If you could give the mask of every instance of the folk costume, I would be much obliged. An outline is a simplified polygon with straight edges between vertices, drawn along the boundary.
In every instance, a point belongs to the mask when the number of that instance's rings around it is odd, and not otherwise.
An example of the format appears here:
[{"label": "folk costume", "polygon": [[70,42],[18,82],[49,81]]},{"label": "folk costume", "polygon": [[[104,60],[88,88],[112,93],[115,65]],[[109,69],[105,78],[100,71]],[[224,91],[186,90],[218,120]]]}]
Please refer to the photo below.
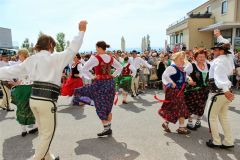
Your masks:
[{"label": "folk costume", "polygon": [[[82,73],[84,77],[86,77],[90,79],[94,79],[94,82],[92,84],[84,86],[80,88],[75,89],[73,101],[73,103],[77,103],[81,102],[81,96],[85,96],[88,97],[94,101],[95,109],[96,107],[96,112],[100,120],[105,121],[103,120],[107,121],[109,117],[108,117],[112,110],[115,94],[115,89],[113,77],[115,77],[120,74],[122,70],[122,66],[121,65],[117,60],[110,56],[106,54],[99,55],[99,54],[95,56],[91,56],[91,57],[84,65],[82,69]],[[103,131],[105,132],[105,131],[110,134],[112,133],[111,128],[111,123],[103,127],[108,129]],[[111,76],[111,66],[113,66],[116,70]],[[96,75],[94,77],[90,71],[93,67]],[[102,134],[98,134],[98,136],[102,136]]]},{"label": "folk costume", "polygon": [[196,130],[197,128],[201,127],[201,117],[203,116],[208,97],[209,92],[208,83],[209,76],[208,73],[210,68],[210,64],[205,63],[204,66],[205,66],[204,70],[200,69],[197,65],[197,62],[193,62],[195,63],[190,63],[186,68],[187,71],[189,75],[194,82],[196,82],[196,84],[195,86],[187,85],[187,86],[184,93],[185,95],[185,101],[189,111],[190,116],[195,117],[196,117],[197,120],[195,126],[193,126],[192,121],[189,120],[188,123],[187,128],[192,130]]},{"label": "folk costume", "polygon": [[31,91],[30,102],[30,106],[33,113],[36,119],[38,125],[39,133],[39,141],[35,150],[34,160],[48,160],[59,159],[54,157],[50,154],[50,150],[51,143],[53,139],[57,123],[56,118],[56,104],[58,97],[60,93],[60,88],[62,72],[63,68],[72,61],[73,58],[80,48],[84,37],[84,32],[79,32],[79,35],[74,38],[70,44],[70,47],[64,51],[60,53],[52,53],[46,50],[41,50],[36,54],[30,57],[20,64],[15,65],[13,66],[0,68],[0,80],[7,80],[15,78],[20,78],[23,76],[29,76],[31,82],[33,82]]},{"label": "folk costume", "polygon": [[[229,104],[232,102],[226,98],[225,93],[231,91],[232,82],[229,80],[229,76],[232,75],[234,67],[232,64],[232,56],[230,51],[229,53],[229,48],[226,48],[224,43],[220,43],[211,49],[215,49],[217,48],[223,50],[224,50],[225,54],[219,56],[215,59],[214,60],[211,66],[209,73],[209,80],[210,90],[213,94],[213,96],[211,100],[211,102],[208,113],[208,121],[209,127],[212,137],[212,139],[207,142],[207,146],[212,148],[217,147],[226,148],[230,148],[234,147],[233,139],[231,130],[228,119],[228,114]],[[224,139],[222,142],[218,129],[218,118],[224,133]]]}]

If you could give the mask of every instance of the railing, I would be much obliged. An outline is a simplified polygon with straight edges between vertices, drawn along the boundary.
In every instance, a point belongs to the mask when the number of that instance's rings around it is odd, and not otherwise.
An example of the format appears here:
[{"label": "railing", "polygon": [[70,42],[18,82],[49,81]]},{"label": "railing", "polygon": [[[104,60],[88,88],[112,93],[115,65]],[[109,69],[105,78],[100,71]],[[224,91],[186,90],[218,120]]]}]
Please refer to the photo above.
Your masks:
[{"label": "railing", "polygon": [[170,24],[168,28],[169,28],[178,24],[179,24],[185,20],[189,18],[209,18],[213,15],[211,14],[213,13],[207,12],[203,14],[197,13],[199,14],[195,14],[191,13],[191,14],[186,16],[171,24]]},{"label": "railing", "polygon": [[189,18],[188,14],[187,16],[185,16],[182,18],[169,25],[169,28],[180,23],[181,22]]}]

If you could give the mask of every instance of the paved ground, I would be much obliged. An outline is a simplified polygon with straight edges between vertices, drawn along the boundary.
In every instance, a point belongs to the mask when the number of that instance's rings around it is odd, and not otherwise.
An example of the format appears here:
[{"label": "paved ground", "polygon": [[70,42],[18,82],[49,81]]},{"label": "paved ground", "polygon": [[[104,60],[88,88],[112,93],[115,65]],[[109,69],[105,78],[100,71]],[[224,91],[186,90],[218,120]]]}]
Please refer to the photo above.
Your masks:
[{"label": "paved ground", "polygon": [[[167,134],[161,129],[162,119],[158,116],[157,111],[160,107],[160,104],[154,101],[153,96],[156,91],[149,91],[135,99],[129,98],[130,103],[127,105],[119,105],[114,107],[113,112],[113,120],[112,127],[114,133],[112,137],[106,138],[97,138],[96,134],[102,130],[102,126],[96,115],[94,108],[90,106],[80,107],[60,106],[58,109],[58,124],[55,136],[51,148],[52,152],[60,156],[62,160],[240,160],[240,110],[239,106],[240,102],[240,95],[237,95],[230,108],[230,118],[235,139],[235,148],[232,150],[210,149],[205,146],[205,142],[210,137],[207,126],[206,117],[203,118],[203,127],[187,136],[179,135],[175,133]],[[37,135],[28,135],[23,138],[20,135],[20,128],[15,119],[15,113],[7,113],[0,110],[0,151],[0,160],[26,160],[34,154],[34,146],[37,142]],[[177,129],[178,125],[170,125],[171,129],[174,131]],[[162,97],[163,93],[158,94]],[[120,97],[119,104],[121,99]]]}]

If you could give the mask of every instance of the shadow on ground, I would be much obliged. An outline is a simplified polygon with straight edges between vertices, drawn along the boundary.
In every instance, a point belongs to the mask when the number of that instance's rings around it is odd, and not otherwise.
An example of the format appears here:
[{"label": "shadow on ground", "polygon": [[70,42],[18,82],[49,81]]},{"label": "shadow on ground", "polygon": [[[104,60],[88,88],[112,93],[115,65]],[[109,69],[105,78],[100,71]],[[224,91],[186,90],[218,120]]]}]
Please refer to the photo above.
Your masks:
[{"label": "shadow on ground", "polygon": [[[57,112],[62,113],[67,113],[72,115],[76,120],[80,120],[87,117],[88,116],[84,115],[84,107],[76,106],[68,106],[67,108],[63,109],[60,110],[61,106],[60,108],[58,108],[59,111]],[[91,107],[93,106],[88,106],[84,105],[87,107]]]},{"label": "shadow on ground", "polygon": [[25,160],[33,156],[34,155],[34,151],[33,147],[32,140],[38,136],[36,135],[28,135],[25,137],[20,136],[22,135],[18,135],[5,140],[3,144],[3,152],[2,150],[4,160]]},{"label": "shadow on ground", "polygon": [[138,107],[135,105],[135,102],[128,102],[128,104],[123,104],[119,105],[119,107],[127,111],[130,111],[135,113],[139,113],[145,111],[146,109]]},{"label": "shadow on ground", "polygon": [[8,113],[8,112],[4,110],[0,110],[0,121],[6,120],[9,119],[15,119],[15,117],[6,117]]},{"label": "shadow on ground", "polygon": [[114,137],[110,137],[106,138],[98,138],[88,139],[82,140],[77,142],[79,147],[75,148],[75,153],[78,155],[90,155],[97,158],[101,160],[133,160],[137,158],[140,154],[138,152],[127,148],[127,144],[123,142],[117,142]]},{"label": "shadow on ground", "polygon": [[[192,133],[191,134],[186,136],[177,134],[175,133],[165,133],[165,137],[166,136],[172,139],[174,141],[168,142],[167,141],[167,146],[171,147],[171,145],[178,145],[180,146],[188,152],[184,154],[186,160],[235,160],[239,160],[240,158],[240,141],[239,139],[235,140],[235,148],[233,149],[212,149],[207,147],[206,145],[206,141],[207,141],[211,138],[207,128],[206,127],[202,127],[198,129],[200,131],[192,131]],[[222,134],[221,137],[223,137]]]}]

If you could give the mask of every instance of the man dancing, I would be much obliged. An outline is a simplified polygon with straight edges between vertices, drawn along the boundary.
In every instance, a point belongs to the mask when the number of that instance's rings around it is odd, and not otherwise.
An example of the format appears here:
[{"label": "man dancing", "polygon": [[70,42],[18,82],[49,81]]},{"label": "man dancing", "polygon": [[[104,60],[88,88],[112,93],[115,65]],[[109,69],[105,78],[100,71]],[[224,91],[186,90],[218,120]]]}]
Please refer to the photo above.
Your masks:
[{"label": "man dancing", "polygon": [[63,68],[72,61],[75,55],[81,47],[87,23],[86,21],[81,21],[79,25],[79,32],[78,36],[74,37],[69,47],[64,51],[60,53],[56,53],[52,54],[54,52],[54,48],[56,44],[54,40],[51,36],[43,35],[39,37],[36,46],[35,44],[35,49],[38,53],[32,56],[20,64],[8,67],[4,67],[0,69],[0,80],[6,80],[28,75],[33,82],[32,86],[32,90],[30,100],[30,107],[33,112],[37,122],[39,130],[39,138],[40,140],[36,148],[34,157],[32,158],[35,160],[59,160],[59,157],[55,158],[52,154],[51,156],[49,149],[55,132],[56,124],[56,104],[58,97],[60,93],[60,83]]}]

